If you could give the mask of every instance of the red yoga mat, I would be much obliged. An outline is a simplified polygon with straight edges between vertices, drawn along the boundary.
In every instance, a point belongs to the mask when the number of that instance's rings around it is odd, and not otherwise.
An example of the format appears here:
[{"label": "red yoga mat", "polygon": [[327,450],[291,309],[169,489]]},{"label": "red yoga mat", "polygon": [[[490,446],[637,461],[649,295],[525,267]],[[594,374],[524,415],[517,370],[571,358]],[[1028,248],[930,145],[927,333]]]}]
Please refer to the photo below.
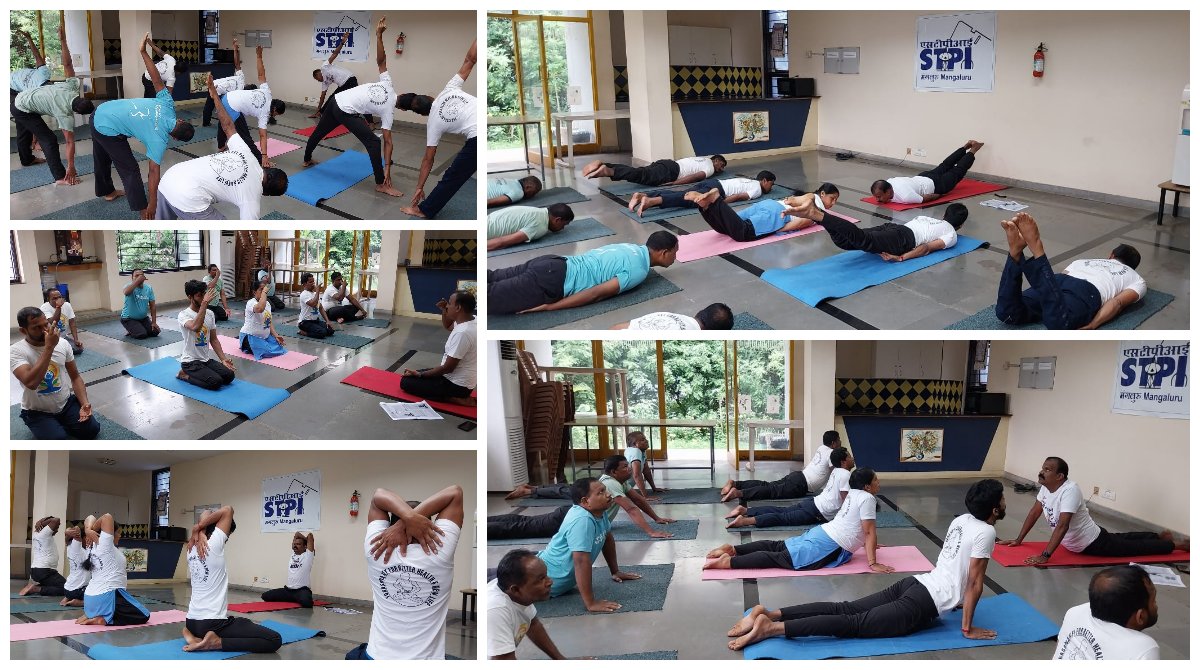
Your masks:
[{"label": "red yoga mat", "polygon": [[[259,602],[237,603],[227,605],[227,610],[235,612],[242,613],[265,612],[299,608],[300,604],[288,602],[269,602],[261,601]],[[314,600],[314,606],[323,606],[332,603],[329,601]]]},{"label": "red yoga mat", "polygon": [[873,196],[861,198],[863,202],[895,211],[903,211],[915,208],[926,208],[973,196],[1006,189],[1008,186],[964,178],[948,193],[935,200],[923,203],[905,204],[891,202],[886,204],[878,203]]},{"label": "red yoga mat", "polygon": [[[1145,563],[1190,562],[1190,553],[1178,550],[1168,554],[1116,557],[1092,556],[1071,552],[1060,546],[1054,553],[1049,561],[1039,565],[1044,566],[1077,566],[1120,565],[1132,562]],[[1024,560],[1028,557],[1039,554],[1045,549],[1047,542],[1023,542],[1020,546],[1010,547],[997,543],[993,551],[992,558],[1005,567],[1036,567],[1025,565]]]},{"label": "red yoga mat", "polygon": [[[331,139],[340,136],[349,132],[347,128],[343,125],[339,125],[332,131],[326,135],[324,139]],[[308,137],[315,131],[316,127],[315,125],[307,128],[294,130],[292,133]]]},{"label": "red yoga mat", "polygon": [[[423,399],[401,390],[400,385],[402,375],[370,367],[362,367],[341,381],[343,383],[377,393],[406,402],[419,402],[423,400],[429,404],[432,408],[440,412],[473,420],[477,420],[477,407],[460,405],[444,402]],[[472,397],[477,397],[473,390]]]}]

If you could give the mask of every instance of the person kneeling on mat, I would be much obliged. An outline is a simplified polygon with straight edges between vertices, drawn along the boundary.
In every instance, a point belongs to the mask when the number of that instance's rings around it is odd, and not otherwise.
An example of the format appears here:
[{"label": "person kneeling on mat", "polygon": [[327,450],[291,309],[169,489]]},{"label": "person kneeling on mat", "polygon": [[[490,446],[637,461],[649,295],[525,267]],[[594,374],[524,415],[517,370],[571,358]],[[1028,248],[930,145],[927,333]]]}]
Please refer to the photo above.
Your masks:
[{"label": "person kneeling on mat", "polygon": [[292,538],[291,547],[293,553],[289,559],[287,580],[285,587],[266,591],[262,595],[262,600],[269,602],[287,602],[296,603],[305,608],[313,608],[313,595],[310,587],[312,566],[315,555],[315,537],[310,531],[306,536],[298,530]]},{"label": "person kneeling on mat", "polygon": [[568,204],[556,203],[548,207],[512,206],[488,214],[487,221],[488,251],[495,251],[540,239],[550,233],[561,232],[574,218],[574,213]]},{"label": "person kneeling on mat", "polygon": [[965,500],[968,512],[951,521],[935,569],[930,573],[906,577],[885,590],[852,602],[818,602],[772,610],[758,604],[728,632],[730,649],[736,651],[761,640],[773,637],[831,636],[845,638],[882,638],[908,635],[929,626],[944,613],[962,606],[962,636],[969,639],[996,639],[995,631],[972,626],[972,621],[983,590],[986,569],[995,545],[995,523],[1006,516],[1003,485],[996,479],[984,479],[971,486]]},{"label": "person kneeling on mat", "polygon": [[256,281],[261,281],[268,278],[266,297],[272,309],[277,310],[283,310],[285,307],[283,300],[275,295],[276,288],[273,275],[273,267],[274,263],[273,259],[269,256],[263,259],[263,268],[259,270],[256,276]]},{"label": "person kneeling on mat", "polygon": [[85,528],[84,546],[91,549],[92,576],[84,591],[84,614],[74,622],[80,625],[119,626],[131,626],[145,624],[149,619],[151,612],[127,591],[127,562],[123,553],[116,548],[117,538],[116,524],[111,514],[106,513],[93,521],[90,527]]},{"label": "person kneeling on mat", "polygon": [[839,511],[850,488],[849,484],[850,472],[855,466],[854,458],[843,446],[830,451],[829,461],[832,467],[828,480],[820,493],[813,497],[805,497],[791,507],[765,506],[750,508],[740,504],[725,517],[733,519],[726,528],[751,527],[765,528],[782,526],[821,524],[832,520]]},{"label": "person kneeling on mat", "polygon": [[92,570],[94,563],[91,559],[91,548],[83,546],[86,533],[86,529],[94,523],[95,519],[94,515],[89,515],[82,525],[69,527],[63,532],[67,542],[67,559],[70,567],[68,576],[63,587],[63,596],[59,603],[61,606],[80,607],[84,606],[84,594],[86,586],[90,583]]},{"label": "person kneeling on mat", "polygon": [[1089,602],[1071,608],[1065,613],[1058,637],[1058,646],[1052,660],[1156,660],[1160,659],[1159,644],[1142,630],[1156,625],[1158,618],[1156,588],[1145,569],[1137,565],[1122,565],[1105,569],[1093,575],[1088,588]]},{"label": "person kneeling on mat", "polygon": [[297,328],[303,335],[316,339],[322,339],[335,334],[335,329],[320,299],[321,294],[314,275],[308,272],[301,274],[300,313]]},{"label": "person kneeling on mat", "polygon": [[548,600],[553,582],[548,576],[546,564],[533,552],[527,549],[515,549],[507,553],[498,564],[495,578],[487,583],[488,623],[487,654],[491,660],[516,660],[516,650],[526,637],[553,660],[566,660],[565,656],[559,651],[539,618],[534,603]]},{"label": "person kneeling on mat", "polygon": [[65,300],[59,290],[55,288],[45,289],[44,294],[46,302],[40,308],[51,325],[57,329],[59,334],[71,347],[74,354],[79,356],[84,350],[76,325],[75,314],[70,303]]},{"label": "person kneeling on mat", "polygon": [[18,593],[22,596],[36,595],[49,596],[63,596],[66,579],[57,571],[59,554],[56,548],[53,536],[57,534],[61,521],[58,517],[48,516],[37,521],[33,527],[30,572],[30,581]]},{"label": "person kneeling on mat", "polygon": [[215,298],[216,290],[201,280],[188,280],[183,288],[191,306],[179,313],[178,320],[183,337],[183,348],[180,357],[181,368],[176,378],[199,387],[214,390],[231,383],[236,376],[231,358],[227,358],[217,335],[214,313],[208,309],[209,302]]},{"label": "person kneeling on mat", "polygon": [[743,177],[734,177],[726,179],[711,178],[692,184],[685,190],[664,190],[647,193],[637,192],[632,195],[627,207],[630,212],[636,212],[639,217],[644,215],[644,211],[655,207],[672,208],[697,208],[695,201],[685,198],[686,193],[691,192],[705,193],[715,188],[723,200],[728,204],[756,199],[771,191],[776,181],[776,176],[770,171],[763,170],[758,173],[755,179]]},{"label": "person kneeling on mat", "polygon": [[538,177],[531,175],[519,179],[491,178],[487,179],[487,208],[508,206],[537,195],[542,189],[542,182]]},{"label": "person kneeling on mat", "polygon": [[1046,563],[1060,544],[1071,552],[1088,555],[1118,557],[1169,554],[1176,550],[1189,551],[1190,541],[1176,542],[1171,531],[1112,533],[1100,526],[1092,519],[1081,491],[1075,481],[1067,479],[1069,468],[1065,460],[1052,455],[1045,460],[1038,475],[1038,482],[1041,487],[1017,537],[999,543],[1013,547],[1020,546],[1029,532],[1043,513],[1053,529],[1052,535],[1043,552],[1025,559],[1024,564],[1035,565]]},{"label": "person kneeling on mat", "polygon": [[794,471],[783,477],[774,481],[754,480],[727,480],[721,490],[721,503],[740,498],[743,502],[759,500],[801,498],[814,495],[824,487],[834,467],[830,460],[833,451],[841,447],[840,433],[831,430],[825,432],[822,437],[822,443],[815,451],[812,458],[802,471]]},{"label": "person kneeling on mat", "polygon": [[445,660],[445,630],[454,569],[454,556],[464,519],[463,490],[459,485],[450,485],[412,508],[397,493],[381,488],[376,490],[372,498],[363,548],[374,604],[368,641],[349,651],[345,660]]},{"label": "person kneeling on mat", "polygon": [[[86,384],[78,371],[72,349],[65,339],[61,339],[57,329],[47,321],[41,309],[32,306],[21,308],[17,314],[17,323],[24,338],[10,346],[10,369],[23,387],[20,417],[36,439],[96,439],[101,429],[100,423],[92,416],[92,407],[88,399]],[[64,384],[64,370],[70,385]]]},{"label": "person kneeling on mat", "polygon": [[815,224],[812,218],[803,214],[797,216],[793,212],[810,204],[817,210],[823,212],[836,203],[840,193],[834,185],[825,183],[817,194],[804,194],[799,192],[784,199],[759,201],[740,211],[733,210],[721,195],[721,191],[715,188],[705,192],[690,192],[683,195],[684,200],[695,204],[700,210],[702,218],[713,230],[738,242],[748,242],[775,235],[781,235],[810,227]]},{"label": "person kneeling on mat", "polygon": [[229,320],[229,314],[233,311],[229,308],[224,290],[223,281],[219,267],[215,264],[208,265],[208,271],[203,281],[207,284],[210,290],[214,291],[219,300],[219,305],[210,303],[207,309],[213,313],[215,320],[219,322]]},{"label": "person kneeling on mat", "polygon": [[476,386],[477,355],[476,350],[477,326],[475,315],[476,298],[469,292],[460,290],[451,295],[448,300],[440,300],[436,305],[441,310],[443,327],[451,331],[445,345],[443,357],[439,366],[422,370],[404,369],[400,383],[402,390],[424,399],[445,401],[461,405],[476,406],[476,399],[470,395]]},{"label": "person kneeling on mat", "polygon": [[[328,319],[340,324],[365,319],[368,314],[359,301],[350,290],[349,284],[344,280],[342,273],[334,271],[330,276],[330,283],[322,295],[322,304]],[[344,301],[350,304],[343,305]]]},{"label": "person kneeling on mat", "polygon": [[839,511],[832,520],[786,540],[759,540],[735,546],[728,543],[709,552],[703,569],[761,569],[816,570],[840,566],[850,561],[855,550],[865,547],[870,570],[879,573],[892,573],[895,568],[875,561],[878,543],[876,528],[876,495],[879,490],[879,479],[871,468],[858,468],[850,476],[850,489]]},{"label": "person kneeling on mat", "polygon": [[160,336],[161,328],[157,325],[156,298],[153,287],[149,284],[144,270],[136,269],[132,273],[130,283],[123,288],[124,300],[120,318],[120,322],[129,336],[135,339],[143,339]]},{"label": "person kneeling on mat", "polygon": [[244,323],[239,334],[241,352],[252,354],[256,361],[266,357],[278,356],[288,352],[284,347],[284,338],[277,333],[272,318],[271,305],[266,294],[270,279],[265,278],[259,281],[254,296],[247,301]]},{"label": "person kneeling on mat", "polygon": [[668,312],[654,312],[611,327],[616,331],[622,329],[643,331],[654,330],[732,330],[734,325],[734,316],[730,308],[725,303],[713,303],[699,312],[694,317]]},{"label": "person kneeling on mat", "polygon": [[226,505],[215,511],[206,511],[192,530],[185,549],[188,563],[191,592],[188,609],[182,633],[186,641],[183,652],[220,651],[263,653],[271,653],[282,647],[282,638],[279,633],[245,618],[228,616],[228,578],[225,548],[236,527],[233,507]]},{"label": "person kneeling on mat", "polygon": [[937,199],[950,192],[965,176],[971,166],[978,151],[985,144],[969,139],[965,144],[957,149],[934,169],[920,173],[914,177],[898,177],[875,181],[869,190],[879,203],[917,204]]}]

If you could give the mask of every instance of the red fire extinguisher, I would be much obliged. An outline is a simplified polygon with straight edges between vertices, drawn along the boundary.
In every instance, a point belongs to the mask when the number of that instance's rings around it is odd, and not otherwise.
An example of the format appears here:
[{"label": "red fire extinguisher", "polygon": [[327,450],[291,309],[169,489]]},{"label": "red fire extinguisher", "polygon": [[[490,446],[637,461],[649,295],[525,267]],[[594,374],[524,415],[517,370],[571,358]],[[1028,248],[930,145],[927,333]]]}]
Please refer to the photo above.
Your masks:
[{"label": "red fire extinguisher", "polygon": [[1044,52],[1048,50],[1043,43],[1039,43],[1035,51],[1033,65],[1033,77],[1038,78],[1042,78],[1044,75],[1045,61],[1045,54]]},{"label": "red fire extinguisher", "polygon": [[352,519],[357,517],[359,513],[359,494],[357,490],[355,490],[352,495],[350,501],[350,515]]},{"label": "red fire extinguisher", "polygon": [[396,42],[395,51],[396,55],[402,55],[404,50],[405,43],[406,37],[402,31],[396,38]]}]

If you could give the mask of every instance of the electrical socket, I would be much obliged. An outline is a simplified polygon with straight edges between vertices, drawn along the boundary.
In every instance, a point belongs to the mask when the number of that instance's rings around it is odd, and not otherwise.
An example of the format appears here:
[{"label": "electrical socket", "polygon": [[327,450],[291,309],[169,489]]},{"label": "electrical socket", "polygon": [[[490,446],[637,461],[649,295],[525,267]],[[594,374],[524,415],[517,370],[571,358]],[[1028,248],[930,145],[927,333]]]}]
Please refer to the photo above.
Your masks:
[{"label": "electrical socket", "polygon": [[271,582],[270,581],[269,577],[264,577],[259,581],[264,584],[268,584]]},{"label": "electrical socket", "polygon": [[924,157],[926,156],[926,152],[924,149],[918,148],[913,152],[916,157]]},{"label": "electrical socket", "polygon": [[1103,498],[1111,501],[1115,501],[1115,493],[1110,489],[1105,489],[1101,494]]},{"label": "electrical socket", "polygon": [[912,154],[912,151],[911,147],[907,147],[906,150],[905,155],[907,156]]},{"label": "electrical socket", "polygon": [[260,579],[256,576],[254,577],[253,578],[253,583],[257,583],[259,580]]},{"label": "electrical socket", "polygon": [[1093,495],[1096,495],[1100,493],[1100,489],[1098,486],[1094,486],[1093,489]]}]

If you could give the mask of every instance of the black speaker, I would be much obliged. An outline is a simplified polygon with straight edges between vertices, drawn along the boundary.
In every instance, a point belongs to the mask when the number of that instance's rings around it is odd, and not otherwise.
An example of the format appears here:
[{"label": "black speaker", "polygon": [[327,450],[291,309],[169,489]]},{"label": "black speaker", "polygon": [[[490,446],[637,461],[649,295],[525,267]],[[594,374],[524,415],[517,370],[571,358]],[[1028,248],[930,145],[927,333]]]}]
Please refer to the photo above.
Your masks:
[{"label": "black speaker", "polygon": [[1008,413],[1008,396],[1004,393],[975,392],[966,394],[964,410],[966,414],[983,415],[1003,415]]},{"label": "black speaker", "polygon": [[815,79],[811,78],[789,78],[785,79],[780,79],[778,83],[778,90],[781,97],[793,98],[810,97],[815,96]]}]

